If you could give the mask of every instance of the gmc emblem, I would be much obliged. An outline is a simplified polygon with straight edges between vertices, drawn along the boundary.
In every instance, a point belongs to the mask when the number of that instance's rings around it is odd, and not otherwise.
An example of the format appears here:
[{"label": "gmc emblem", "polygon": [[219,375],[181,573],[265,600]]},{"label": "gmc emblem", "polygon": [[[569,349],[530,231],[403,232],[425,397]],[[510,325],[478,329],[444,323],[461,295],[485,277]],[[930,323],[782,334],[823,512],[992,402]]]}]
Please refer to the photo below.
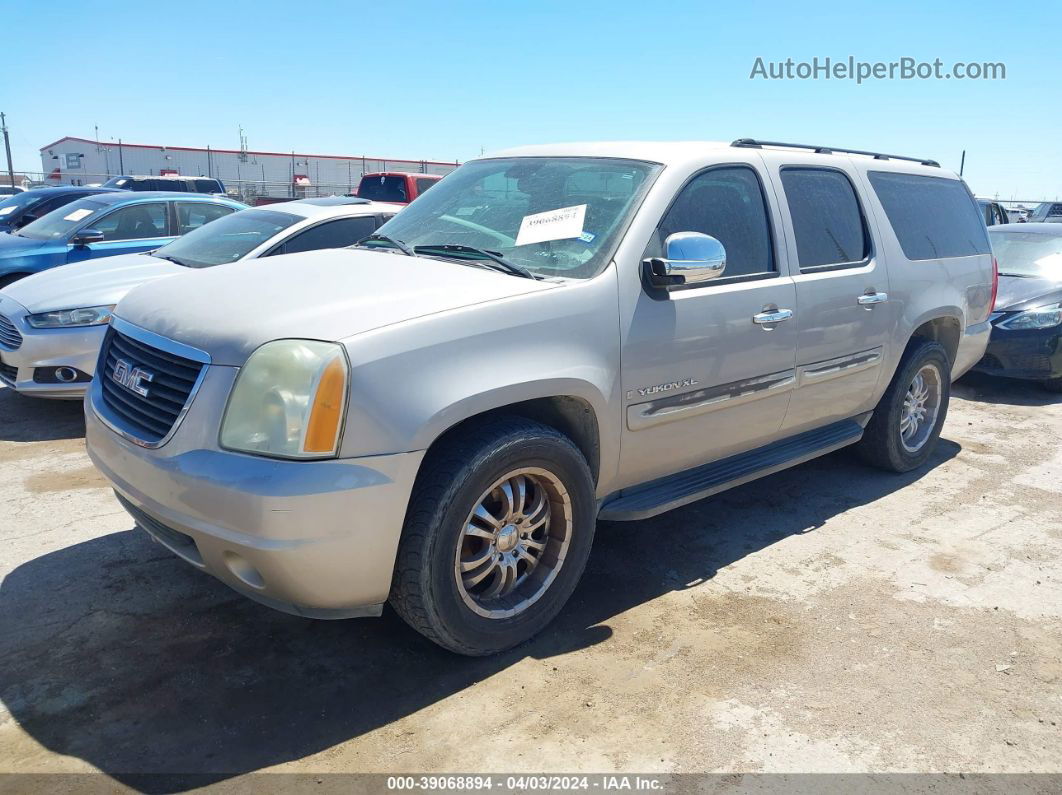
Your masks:
[{"label": "gmc emblem", "polygon": [[112,374],[112,379],[122,386],[144,397],[148,396],[148,389],[145,385],[153,380],[154,374],[130,363],[122,359],[117,359]]}]

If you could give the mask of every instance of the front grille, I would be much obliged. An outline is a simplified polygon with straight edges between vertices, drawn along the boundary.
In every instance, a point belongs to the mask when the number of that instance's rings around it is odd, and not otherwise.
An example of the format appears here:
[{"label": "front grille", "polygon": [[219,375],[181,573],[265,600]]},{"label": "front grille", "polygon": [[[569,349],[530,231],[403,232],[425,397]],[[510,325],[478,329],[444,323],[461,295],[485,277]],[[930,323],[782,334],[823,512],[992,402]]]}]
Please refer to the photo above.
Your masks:
[{"label": "front grille", "polygon": [[[151,346],[119,332],[112,327],[108,331],[101,350],[99,372],[103,403],[121,418],[133,435],[151,444],[158,443],[167,436],[190,399],[203,364]],[[139,373],[139,377],[133,378],[133,384],[147,391],[143,395],[116,380],[115,371],[119,361],[124,362],[123,373]]]},{"label": "front grille", "polygon": [[0,362],[0,377],[13,384],[17,378],[17,368]]},{"label": "front grille", "polygon": [[21,345],[23,340],[22,336],[16,327],[7,317],[0,315],[0,346],[10,350],[17,350]]}]

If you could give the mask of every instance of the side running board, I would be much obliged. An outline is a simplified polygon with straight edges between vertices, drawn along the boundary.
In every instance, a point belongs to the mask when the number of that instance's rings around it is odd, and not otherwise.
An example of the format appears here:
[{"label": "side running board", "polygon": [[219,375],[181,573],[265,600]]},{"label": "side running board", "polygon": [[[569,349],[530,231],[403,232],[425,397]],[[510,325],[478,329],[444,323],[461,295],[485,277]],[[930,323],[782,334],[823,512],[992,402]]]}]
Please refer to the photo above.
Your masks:
[{"label": "side running board", "polygon": [[868,414],[810,431],[746,452],[621,491],[618,495],[606,500],[599,512],[599,520],[625,521],[645,519],[831,452],[859,441],[863,434],[863,426],[869,418]]}]

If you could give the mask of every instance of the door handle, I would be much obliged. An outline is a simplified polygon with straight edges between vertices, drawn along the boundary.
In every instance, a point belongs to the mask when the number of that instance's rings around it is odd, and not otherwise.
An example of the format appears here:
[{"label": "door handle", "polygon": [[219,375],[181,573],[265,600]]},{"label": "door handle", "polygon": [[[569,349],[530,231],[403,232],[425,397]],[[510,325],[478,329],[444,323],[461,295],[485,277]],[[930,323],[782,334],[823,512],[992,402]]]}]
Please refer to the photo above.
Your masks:
[{"label": "door handle", "polygon": [[753,322],[760,325],[773,324],[788,320],[793,316],[793,311],[789,309],[777,309],[772,311],[767,311],[756,314],[752,317]]},{"label": "door handle", "polygon": [[887,293],[881,292],[876,292],[872,293],[864,294],[857,297],[857,304],[871,309],[873,305],[883,303],[887,301],[888,297]]}]

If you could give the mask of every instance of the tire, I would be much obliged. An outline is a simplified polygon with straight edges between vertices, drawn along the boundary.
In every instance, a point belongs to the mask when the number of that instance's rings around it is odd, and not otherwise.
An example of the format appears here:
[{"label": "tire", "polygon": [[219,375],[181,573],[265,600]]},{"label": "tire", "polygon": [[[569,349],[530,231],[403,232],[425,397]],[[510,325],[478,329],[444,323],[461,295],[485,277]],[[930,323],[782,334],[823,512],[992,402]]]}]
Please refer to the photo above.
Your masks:
[{"label": "tire", "polygon": [[1041,382],[1043,388],[1049,392],[1058,393],[1062,393],[1062,378],[1056,378],[1050,379]]},{"label": "tire", "polygon": [[[585,567],[595,531],[596,507],[593,479],[585,458],[569,438],[550,427],[516,416],[500,416],[481,421],[429,452],[414,486],[399,546],[389,602],[412,628],[446,649],[468,656],[482,656],[504,651],[533,637],[557,615],[572,593]],[[478,507],[490,514],[497,524],[471,513]],[[495,595],[490,591],[512,587],[512,591]],[[458,567],[476,564],[487,561],[466,572]],[[538,555],[534,566],[527,561]]]},{"label": "tire", "polygon": [[[950,396],[951,367],[947,352],[941,344],[927,340],[914,343],[904,354],[889,386],[876,407],[872,416],[856,449],[862,460],[874,466],[900,474],[921,467],[933,453],[946,417]],[[935,387],[937,397],[935,410],[927,413],[925,422],[921,423],[911,437],[904,436],[901,431],[905,416],[905,401],[917,375],[922,374],[924,386],[930,379],[930,370],[935,370],[938,381]]]}]

